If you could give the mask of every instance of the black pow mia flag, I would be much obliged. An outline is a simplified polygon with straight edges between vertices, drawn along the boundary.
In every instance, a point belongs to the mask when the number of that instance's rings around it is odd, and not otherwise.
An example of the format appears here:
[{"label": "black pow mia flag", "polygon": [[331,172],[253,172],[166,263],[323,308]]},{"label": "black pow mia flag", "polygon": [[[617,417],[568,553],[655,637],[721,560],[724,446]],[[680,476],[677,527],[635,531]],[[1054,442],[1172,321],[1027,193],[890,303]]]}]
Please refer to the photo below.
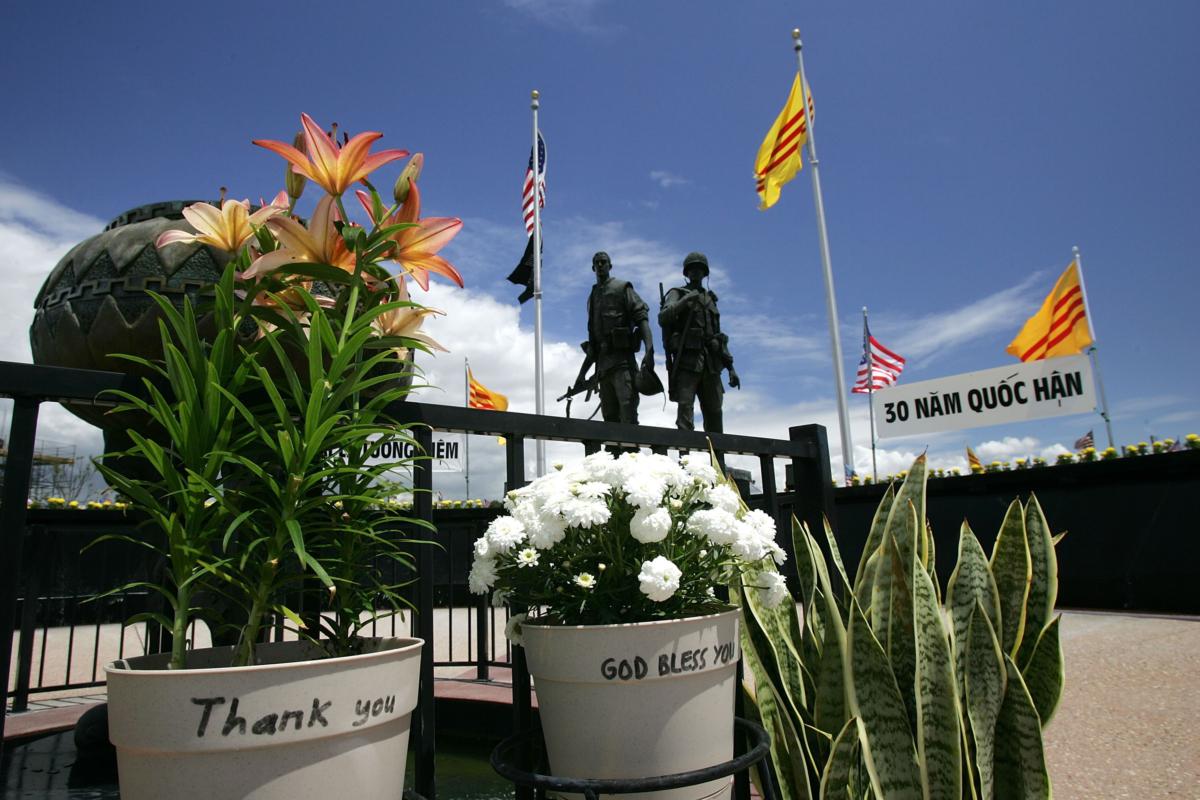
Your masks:
[{"label": "black pow mia flag", "polygon": [[[524,253],[519,262],[507,279],[511,283],[525,286],[524,290],[518,298],[518,302],[522,304],[533,297],[534,290],[533,285],[533,274],[534,264],[533,243],[534,237],[530,236],[527,243]],[[544,254],[544,237],[538,237],[541,241],[541,249]]]}]

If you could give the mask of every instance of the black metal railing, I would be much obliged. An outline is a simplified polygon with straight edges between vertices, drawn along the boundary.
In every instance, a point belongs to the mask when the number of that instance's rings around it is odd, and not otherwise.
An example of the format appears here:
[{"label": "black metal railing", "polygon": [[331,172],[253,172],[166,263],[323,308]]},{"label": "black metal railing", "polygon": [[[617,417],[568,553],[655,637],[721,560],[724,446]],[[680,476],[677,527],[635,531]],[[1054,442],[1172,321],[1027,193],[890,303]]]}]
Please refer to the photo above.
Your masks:
[{"label": "black metal railing", "polygon": [[[0,647],[0,699],[7,710],[11,681],[14,701],[27,702],[30,693],[71,686],[99,685],[103,663],[98,627],[92,640],[75,636],[78,629],[115,622],[149,600],[133,592],[115,596],[109,605],[84,606],[95,590],[83,581],[54,593],[70,569],[66,561],[104,526],[131,526],[131,519],[97,520],[86,532],[74,521],[26,509],[39,407],[42,402],[98,403],[107,389],[137,390],[134,380],[123,374],[0,362],[0,394],[14,399],[0,511],[0,552],[3,562],[0,590],[0,641],[11,643],[20,611],[16,673],[12,669],[12,645]],[[791,427],[788,440],[700,432],[403,402],[391,409],[398,421],[417,424],[412,431],[419,445],[431,452],[434,431],[505,437],[507,489],[526,484],[526,444],[536,440],[574,442],[587,454],[605,447],[646,448],[659,453],[714,449],[720,460],[731,454],[756,458],[762,491],[752,501],[782,522],[785,507],[817,530],[823,515],[834,518],[826,433],[821,425]],[[415,548],[416,574],[411,597],[415,613],[407,616],[412,632],[429,643],[422,654],[420,700],[413,724],[416,792],[434,800],[434,666],[474,667],[476,678],[486,679],[492,666],[511,664],[515,731],[531,729],[530,682],[520,647],[510,649],[498,629],[497,616],[507,612],[492,610],[485,599],[470,599],[457,606],[456,578],[470,566],[460,543],[465,536],[472,542],[490,517],[482,512],[473,518],[439,514],[441,545]],[[44,672],[50,630],[65,628],[68,665],[78,658],[91,667],[76,683],[69,668],[61,684]],[[435,659],[435,624],[441,609],[452,631],[461,609],[467,630],[466,659],[456,658],[453,634],[446,659]],[[413,468],[414,501],[411,516],[434,523],[431,463],[419,460]],[[138,643],[147,653],[163,649],[165,637],[150,623]],[[788,498],[777,488],[775,466],[780,459],[789,465],[793,483]],[[146,570],[150,566],[135,559],[116,572]],[[786,525],[780,543],[793,556]],[[119,626],[118,648],[125,647],[126,626]],[[383,623],[396,633],[399,617]],[[38,629],[41,633],[39,658],[34,658]],[[42,668],[33,681],[35,660]],[[0,742],[5,720],[0,716]]]}]

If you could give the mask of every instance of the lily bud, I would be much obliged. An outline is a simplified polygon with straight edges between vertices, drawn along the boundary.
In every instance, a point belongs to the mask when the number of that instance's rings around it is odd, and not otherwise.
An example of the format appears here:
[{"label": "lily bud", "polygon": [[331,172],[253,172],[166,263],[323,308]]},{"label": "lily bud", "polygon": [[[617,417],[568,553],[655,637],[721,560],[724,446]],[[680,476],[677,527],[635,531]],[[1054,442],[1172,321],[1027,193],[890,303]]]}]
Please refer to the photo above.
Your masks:
[{"label": "lily bud", "polygon": [[403,204],[407,198],[411,187],[419,178],[423,165],[423,153],[416,153],[411,158],[408,163],[402,171],[395,184],[393,194],[396,204]]},{"label": "lily bud", "polygon": [[[294,171],[292,166],[289,162],[285,168],[285,183],[287,194],[293,205],[301,197],[307,181],[306,177]],[[306,137],[301,133],[297,133],[293,141],[294,146],[302,153],[306,153]]]}]

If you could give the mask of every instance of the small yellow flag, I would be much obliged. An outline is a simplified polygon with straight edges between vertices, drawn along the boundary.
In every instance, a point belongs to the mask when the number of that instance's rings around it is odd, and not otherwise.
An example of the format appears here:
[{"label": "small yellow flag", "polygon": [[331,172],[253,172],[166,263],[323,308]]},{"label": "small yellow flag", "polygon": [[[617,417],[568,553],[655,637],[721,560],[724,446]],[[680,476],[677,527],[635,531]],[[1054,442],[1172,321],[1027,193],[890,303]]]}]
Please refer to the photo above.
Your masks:
[{"label": "small yellow flag", "polygon": [[1022,362],[1081,353],[1093,342],[1077,262],[1073,260],[1059,278],[1050,294],[1046,298],[1038,312],[1028,319],[1016,337],[1006,348],[1006,352],[1019,358]]},{"label": "small yellow flag", "polygon": [[475,379],[472,372],[468,368],[468,406],[473,408],[502,411],[506,411],[508,407],[508,400],[506,396],[485,387]]},{"label": "small yellow flag", "polygon": [[[781,187],[792,179],[802,167],[801,149],[808,139],[809,125],[815,113],[811,93],[797,72],[786,104],[772,125],[759,149],[755,163],[756,190],[760,198],[760,211],[769,208],[777,202]],[[808,113],[804,109],[804,97],[807,97]]]}]

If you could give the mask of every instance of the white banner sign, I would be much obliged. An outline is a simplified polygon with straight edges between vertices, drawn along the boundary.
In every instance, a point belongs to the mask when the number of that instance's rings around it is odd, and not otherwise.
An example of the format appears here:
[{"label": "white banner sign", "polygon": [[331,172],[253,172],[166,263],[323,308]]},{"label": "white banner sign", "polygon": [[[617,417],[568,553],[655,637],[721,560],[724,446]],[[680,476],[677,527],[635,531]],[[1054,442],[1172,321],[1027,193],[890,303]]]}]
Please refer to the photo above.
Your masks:
[{"label": "white banner sign", "polygon": [[463,472],[464,446],[463,435],[435,433],[432,444],[432,451],[427,454],[420,454],[415,445],[410,442],[395,440],[385,440],[377,452],[376,461],[391,461],[414,458],[420,455],[432,456],[433,472]]},{"label": "white banner sign", "polygon": [[1089,360],[1085,355],[1040,360],[882,389],[874,392],[874,411],[877,437],[883,438],[994,425],[1054,416],[1091,412],[1097,405]]}]

